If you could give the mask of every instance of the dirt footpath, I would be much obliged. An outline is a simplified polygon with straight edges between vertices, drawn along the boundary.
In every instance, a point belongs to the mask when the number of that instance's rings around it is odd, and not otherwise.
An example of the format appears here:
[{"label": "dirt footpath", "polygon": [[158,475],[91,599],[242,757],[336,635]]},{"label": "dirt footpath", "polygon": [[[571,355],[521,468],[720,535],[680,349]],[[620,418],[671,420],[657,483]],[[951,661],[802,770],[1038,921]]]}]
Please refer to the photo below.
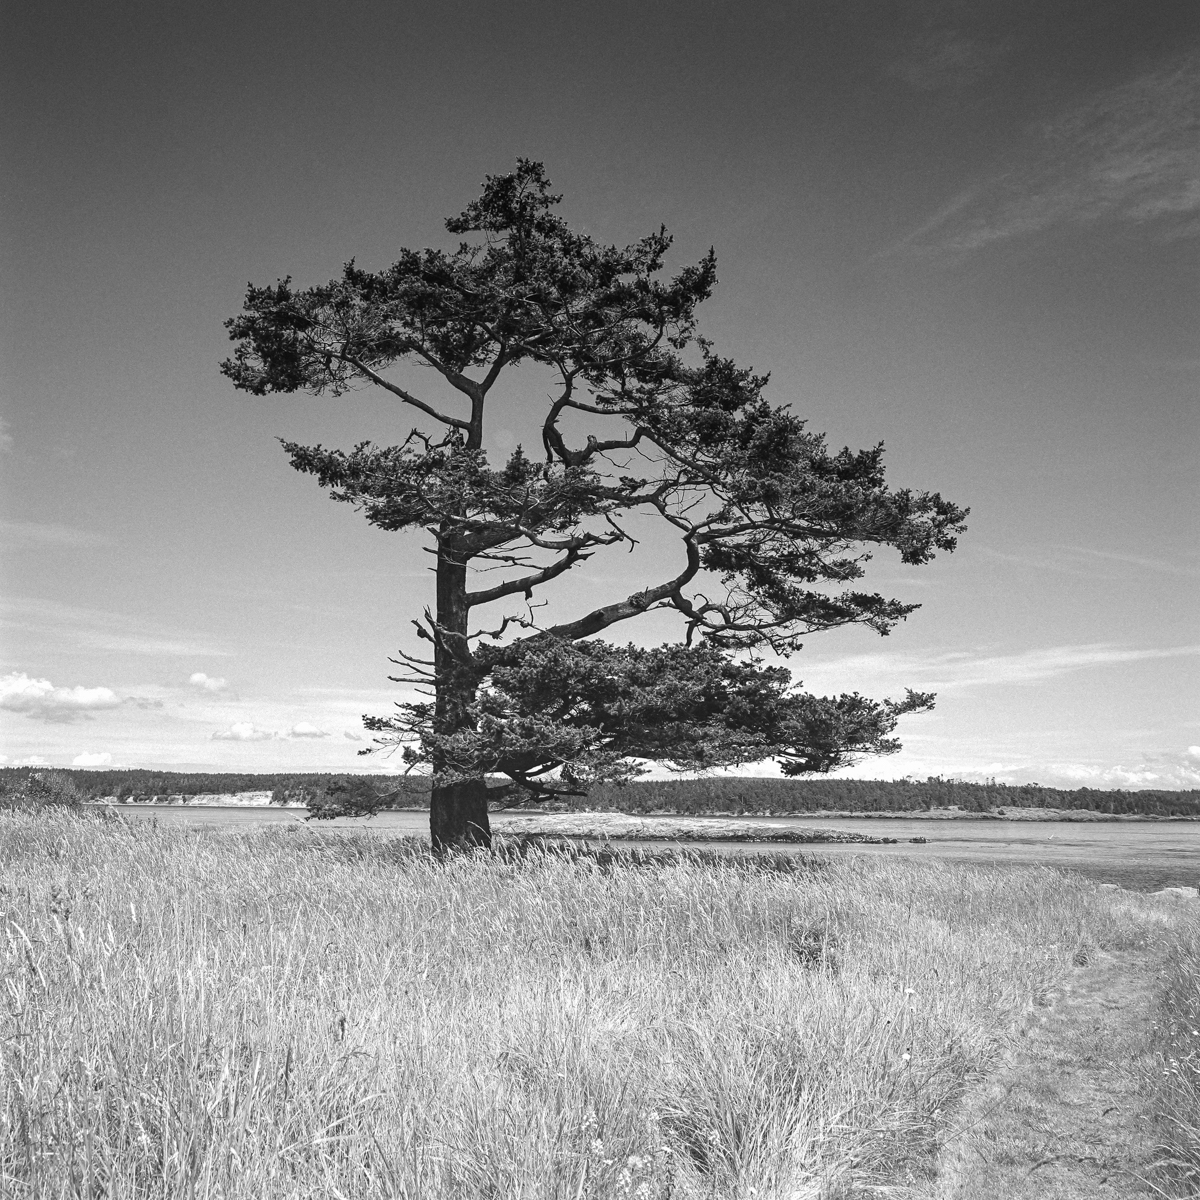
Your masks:
[{"label": "dirt footpath", "polygon": [[1156,1193],[1146,1180],[1155,1136],[1138,1087],[1145,1073],[1158,962],[1151,952],[1097,953],[1094,960],[1074,970],[1058,993],[1047,998],[998,1072],[968,1100],[940,1158],[938,1179],[925,1194],[928,1200],[1122,1200]]}]

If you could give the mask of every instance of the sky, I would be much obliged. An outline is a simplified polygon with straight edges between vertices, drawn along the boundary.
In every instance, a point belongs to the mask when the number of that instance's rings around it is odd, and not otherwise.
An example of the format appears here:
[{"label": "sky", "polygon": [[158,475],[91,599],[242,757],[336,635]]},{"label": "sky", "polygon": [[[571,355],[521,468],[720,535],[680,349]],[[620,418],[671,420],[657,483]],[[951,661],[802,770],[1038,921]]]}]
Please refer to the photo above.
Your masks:
[{"label": "sky", "polygon": [[[260,771],[384,769],[389,763],[363,757],[362,713],[385,714],[404,691],[386,678],[433,589],[418,539],[380,532],[291,470],[276,438],[338,446],[400,440],[414,422],[385,395],[251,397],[235,391],[217,370],[247,282],[324,283],[349,259],[379,269],[403,247],[453,244],[441,224],[521,156],[544,161],[572,225],[620,245],[667,224],[677,267],[716,247],[719,284],[699,321],[720,352],[772,376],[768,396],[802,415],[836,447],[885,444],[893,484],[933,490],[973,510],[958,551],[917,569],[878,554],[866,583],[922,607],[886,639],[857,628],[816,635],[787,664],[809,690],[900,696],[906,686],[939,693],[936,711],[902,720],[903,751],[841,772],[867,778],[937,775],[1061,786],[1200,788],[1200,6],[1188,2],[875,0],[799,3],[449,2],[46,3],[6,6],[0,19],[0,457],[0,762]],[[646,586],[646,557],[598,556],[553,595],[556,620]],[[488,443],[498,453],[527,438],[545,393],[534,377],[504,394]],[[648,644],[680,634],[658,617],[620,632]]]}]

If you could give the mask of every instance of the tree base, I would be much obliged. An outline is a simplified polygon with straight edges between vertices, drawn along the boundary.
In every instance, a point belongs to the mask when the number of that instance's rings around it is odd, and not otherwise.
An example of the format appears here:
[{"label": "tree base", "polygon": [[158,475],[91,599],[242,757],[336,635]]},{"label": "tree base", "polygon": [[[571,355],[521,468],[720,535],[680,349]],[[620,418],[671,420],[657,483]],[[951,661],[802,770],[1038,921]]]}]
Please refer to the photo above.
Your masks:
[{"label": "tree base", "polygon": [[480,778],[460,781],[446,786],[434,787],[431,795],[430,814],[430,830],[433,849],[439,853],[457,849],[491,848],[491,833],[487,805],[487,788],[484,780]]}]

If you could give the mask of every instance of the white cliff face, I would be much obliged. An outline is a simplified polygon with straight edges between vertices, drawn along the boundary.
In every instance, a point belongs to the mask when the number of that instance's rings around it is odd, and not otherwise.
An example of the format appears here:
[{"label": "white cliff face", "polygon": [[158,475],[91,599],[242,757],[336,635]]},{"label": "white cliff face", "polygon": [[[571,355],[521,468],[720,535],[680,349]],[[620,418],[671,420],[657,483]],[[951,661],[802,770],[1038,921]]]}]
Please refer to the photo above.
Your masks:
[{"label": "white cliff face", "polygon": [[267,806],[270,802],[272,793],[268,790],[243,792],[231,794],[199,794],[188,797],[171,797],[171,803],[181,802],[190,806],[199,805],[243,806]]},{"label": "white cliff face", "polygon": [[[165,804],[171,806],[222,806],[253,807],[270,805],[272,792],[269,790],[222,794],[212,793],[190,795],[174,794],[156,797],[152,800],[125,802]],[[120,803],[116,796],[98,798],[100,803]],[[301,805],[288,805],[284,807],[304,807]]]}]

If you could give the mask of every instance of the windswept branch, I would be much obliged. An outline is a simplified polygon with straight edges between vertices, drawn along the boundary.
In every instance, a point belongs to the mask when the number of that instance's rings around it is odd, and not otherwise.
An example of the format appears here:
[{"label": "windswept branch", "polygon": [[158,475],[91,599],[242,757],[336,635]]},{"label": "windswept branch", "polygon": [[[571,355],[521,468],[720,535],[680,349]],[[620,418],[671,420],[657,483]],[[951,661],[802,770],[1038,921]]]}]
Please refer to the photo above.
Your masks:
[{"label": "windswept branch", "polygon": [[557,459],[573,467],[583,466],[597,456],[613,450],[634,448],[648,434],[644,428],[637,427],[629,438],[600,439],[590,434],[583,449],[574,451],[568,447],[557,423],[564,409],[569,408],[598,415],[613,416],[630,415],[624,413],[607,410],[573,399],[574,381],[577,373],[563,369],[563,392],[552,405],[543,424],[543,441],[549,460]]},{"label": "windswept branch", "polygon": [[384,377],[360,360],[350,355],[334,355],[353,366],[374,383],[395,395],[400,399],[444,424],[467,431],[472,427],[469,420],[442,413]]},{"label": "windswept branch", "polygon": [[491,602],[509,595],[524,593],[527,599],[531,597],[533,588],[562,574],[579,562],[589,557],[588,553],[572,546],[561,559],[541,570],[521,578],[503,583],[487,589],[467,593],[466,602],[469,608]]},{"label": "windswept branch", "polygon": [[551,627],[546,633],[551,636],[568,640],[576,640],[593,635],[617,623],[640,615],[656,604],[675,595],[695,577],[701,566],[699,552],[693,539],[687,537],[684,541],[687,555],[687,566],[678,576],[661,584],[631,595],[622,601],[598,608],[576,620]]}]

